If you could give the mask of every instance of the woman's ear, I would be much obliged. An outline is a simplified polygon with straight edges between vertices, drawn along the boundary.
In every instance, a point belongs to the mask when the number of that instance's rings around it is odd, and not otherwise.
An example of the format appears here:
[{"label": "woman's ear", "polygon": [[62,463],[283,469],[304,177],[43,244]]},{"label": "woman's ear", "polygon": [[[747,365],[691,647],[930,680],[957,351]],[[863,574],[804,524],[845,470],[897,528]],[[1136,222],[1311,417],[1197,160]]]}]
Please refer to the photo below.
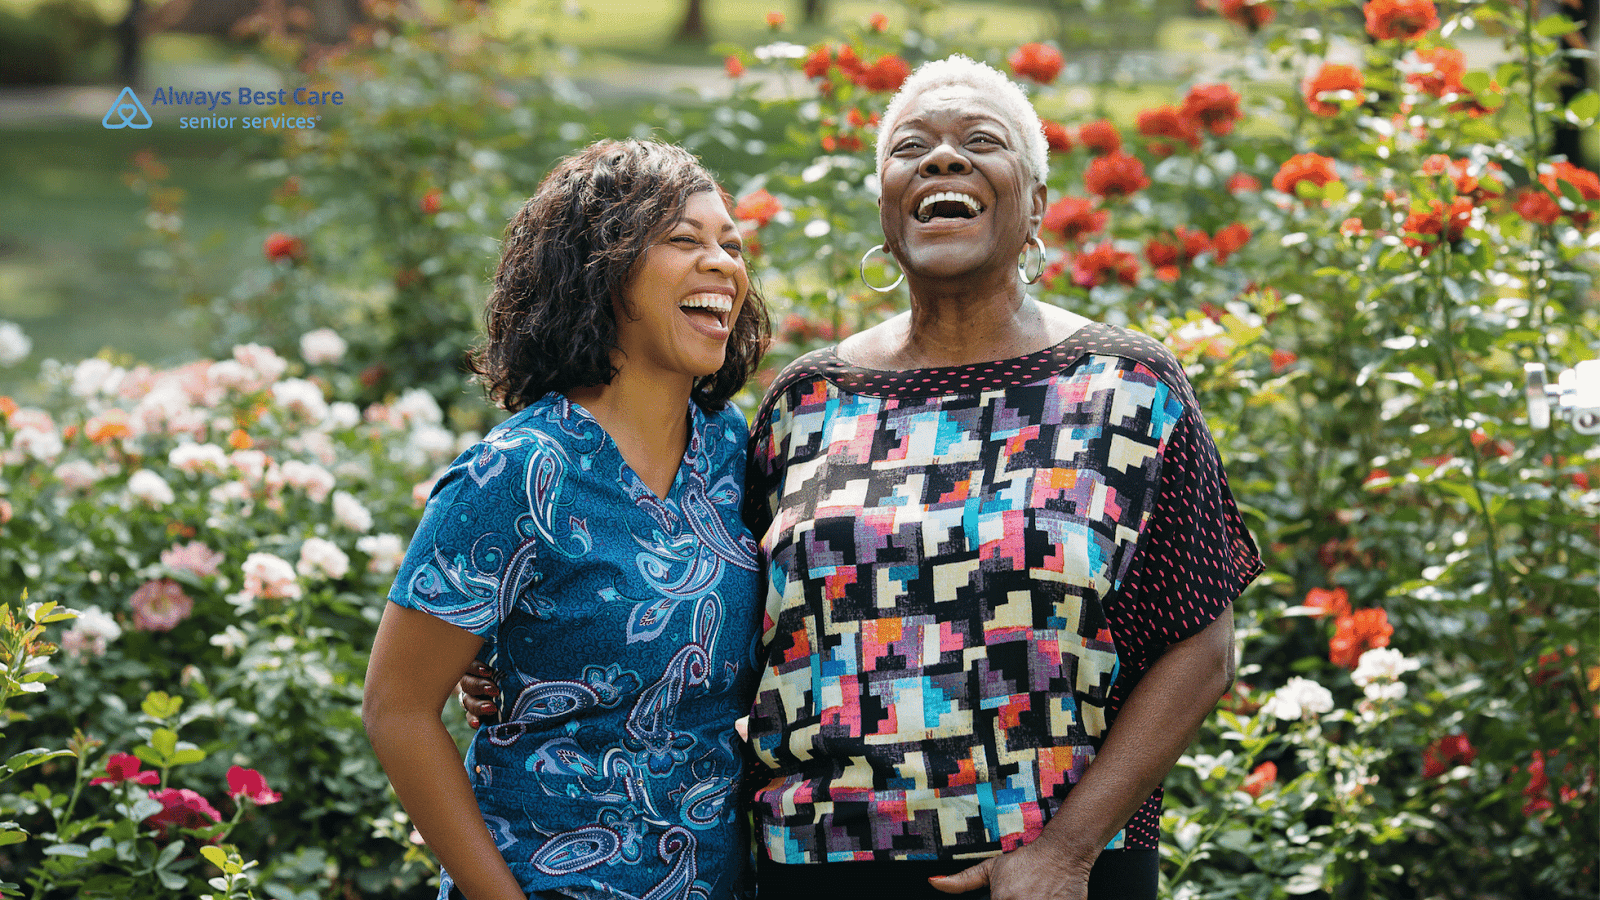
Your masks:
[{"label": "woman's ear", "polygon": [[1042,183],[1035,186],[1033,193],[1032,210],[1029,219],[1030,224],[1029,233],[1035,235],[1039,234],[1048,206],[1048,187]]}]

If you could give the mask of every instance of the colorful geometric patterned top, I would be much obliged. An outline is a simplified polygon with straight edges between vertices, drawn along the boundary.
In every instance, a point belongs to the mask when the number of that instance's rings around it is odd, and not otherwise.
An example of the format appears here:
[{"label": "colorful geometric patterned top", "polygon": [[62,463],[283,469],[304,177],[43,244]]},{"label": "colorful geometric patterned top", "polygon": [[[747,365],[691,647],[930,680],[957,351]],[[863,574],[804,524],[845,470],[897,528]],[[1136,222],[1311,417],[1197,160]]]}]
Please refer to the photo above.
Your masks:
[{"label": "colorful geometric patterned top", "polygon": [[[763,640],[767,654],[750,727],[758,765],[754,808],[758,836],[773,861],[786,864],[982,857],[1014,849],[1035,837],[1091,761],[1132,687],[1162,650],[1213,622],[1262,568],[1228,488],[1216,450],[1182,369],[1160,343],[1122,329],[1092,323],[1056,346],[1018,358],[963,367],[893,372],[854,368],[828,349],[799,358],[777,377],[754,423],[746,519],[761,540],[768,580]],[[1109,846],[1152,848],[1159,844],[1159,788]]]},{"label": "colorful geometric patterned top", "polygon": [[[748,428],[736,407],[709,414],[690,403],[691,436],[668,496],[658,499],[623,459],[615,443],[586,410],[553,392],[500,425],[456,460],[435,488],[388,599],[486,637],[483,660],[498,672],[503,722],[477,730],[466,763],[482,813],[514,874],[526,892],[559,890],[564,897],[665,897],[719,900],[747,895],[750,880],[748,827],[737,795],[743,759],[733,720],[747,712],[755,683],[755,643],[759,621],[756,544],[740,519]],[[439,897],[447,896],[453,883],[446,873]]]}]

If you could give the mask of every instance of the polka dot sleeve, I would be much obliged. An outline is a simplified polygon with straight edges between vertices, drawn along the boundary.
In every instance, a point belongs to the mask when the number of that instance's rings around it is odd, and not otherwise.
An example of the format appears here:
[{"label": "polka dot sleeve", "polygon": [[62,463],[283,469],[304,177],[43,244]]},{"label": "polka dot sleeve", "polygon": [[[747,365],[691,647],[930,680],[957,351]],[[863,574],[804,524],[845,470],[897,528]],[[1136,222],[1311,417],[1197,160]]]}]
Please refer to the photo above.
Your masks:
[{"label": "polka dot sleeve", "polygon": [[[1141,672],[1169,646],[1202,630],[1222,613],[1263,568],[1256,546],[1244,524],[1226,480],[1218,452],[1201,415],[1191,406],[1174,429],[1164,453],[1158,497],[1120,589],[1106,598],[1105,608],[1121,651],[1134,663],[1129,668]],[[1119,683],[1112,700],[1118,708],[1132,686]]]}]

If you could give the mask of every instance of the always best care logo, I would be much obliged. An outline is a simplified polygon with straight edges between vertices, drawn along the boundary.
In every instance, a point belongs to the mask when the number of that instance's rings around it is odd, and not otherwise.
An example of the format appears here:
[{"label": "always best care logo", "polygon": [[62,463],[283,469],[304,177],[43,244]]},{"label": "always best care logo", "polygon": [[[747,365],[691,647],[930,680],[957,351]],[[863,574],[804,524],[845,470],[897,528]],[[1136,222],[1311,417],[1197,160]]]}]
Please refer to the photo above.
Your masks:
[{"label": "always best care logo", "polygon": [[[179,129],[237,129],[272,130],[317,128],[322,119],[321,111],[329,107],[343,107],[346,98],[341,90],[324,91],[307,88],[260,90],[245,87],[229,90],[182,90],[172,87],[157,88],[150,100],[150,106],[176,108],[194,112],[204,107],[206,115],[182,115],[178,120]],[[152,128],[154,120],[132,87],[124,87],[102,118],[103,127],[110,130]],[[218,114],[219,107],[237,107],[262,114],[238,116]]]}]

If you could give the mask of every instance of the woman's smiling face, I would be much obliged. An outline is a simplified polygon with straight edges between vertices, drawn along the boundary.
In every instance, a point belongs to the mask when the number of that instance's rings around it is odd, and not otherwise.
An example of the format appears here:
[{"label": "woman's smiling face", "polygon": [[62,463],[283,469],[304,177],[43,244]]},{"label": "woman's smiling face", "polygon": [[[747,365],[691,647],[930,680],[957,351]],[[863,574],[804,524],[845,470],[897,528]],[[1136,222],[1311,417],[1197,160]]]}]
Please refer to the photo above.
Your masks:
[{"label": "woman's smiling face", "polygon": [[693,194],[684,208],[683,218],[673,225],[639,258],[624,299],[616,308],[617,346],[623,352],[620,369],[651,378],[700,377],[717,372],[724,363],[727,342],[749,288],[740,235],[718,191],[703,191]]},{"label": "woman's smiling face", "polygon": [[965,85],[946,85],[928,89],[908,103],[886,141],[887,154],[881,168],[880,218],[887,244],[910,274],[927,278],[952,278],[1011,268],[1044,214],[1046,190],[1029,175],[1016,129],[975,89]]}]

